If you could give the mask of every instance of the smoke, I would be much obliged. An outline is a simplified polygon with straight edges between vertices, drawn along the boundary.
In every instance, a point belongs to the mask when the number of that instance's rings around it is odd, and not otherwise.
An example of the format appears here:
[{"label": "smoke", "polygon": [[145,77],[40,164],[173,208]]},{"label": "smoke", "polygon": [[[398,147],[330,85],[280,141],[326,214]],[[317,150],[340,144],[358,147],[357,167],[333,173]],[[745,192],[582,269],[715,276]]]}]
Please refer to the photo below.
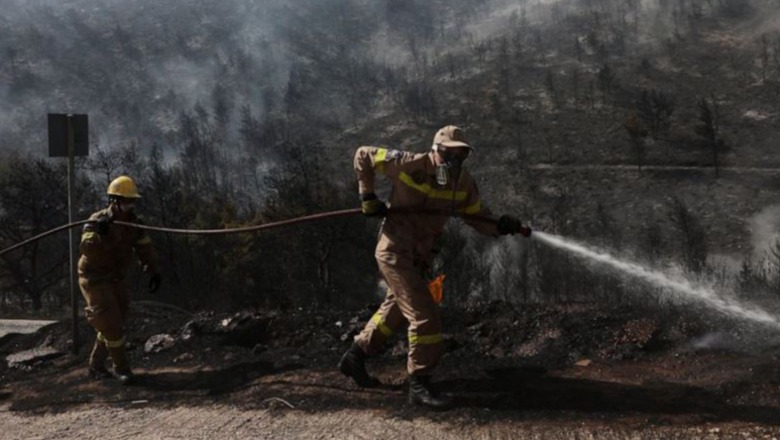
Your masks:
[{"label": "smoke", "polygon": [[[46,113],[89,113],[93,141],[99,141],[110,148],[137,139],[144,145],[156,142],[170,129],[166,112],[186,110],[198,102],[210,110],[213,88],[222,81],[228,83],[229,97],[235,100],[234,110],[248,104],[256,115],[264,109],[260,86],[280,89],[288,62],[281,58],[273,59],[273,74],[263,74],[261,78],[252,69],[270,60],[268,43],[283,25],[275,13],[285,1],[243,2],[196,1],[184,0],[171,4],[148,0],[125,1],[121,0],[9,0],[4,2],[1,19],[0,54],[6,61],[0,68],[0,102],[11,104],[0,106],[0,147],[44,152],[44,148],[30,148],[30,131],[45,133]],[[161,99],[167,96],[176,96],[175,107],[169,100]]]},{"label": "smoke", "polygon": [[712,332],[703,335],[697,338],[694,338],[690,343],[691,348],[698,350],[715,349],[740,349],[740,344],[732,334],[721,332]]},{"label": "smoke", "polygon": [[763,6],[757,5],[758,12],[755,15],[755,19],[747,22],[743,25],[744,36],[745,40],[749,43],[758,39],[764,34],[769,34],[776,33],[780,27],[780,12],[776,5],[769,5]]},{"label": "smoke", "polygon": [[156,82],[157,97],[161,97],[163,91],[174,91],[178,95],[184,98],[189,105],[197,103],[208,103],[210,99],[210,94],[217,79],[214,74],[214,68],[207,63],[199,63],[183,59],[167,60],[150,68]]},{"label": "smoke", "polygon": [[489,292],[494,295],[503,295],[505,298],[515,294],[519,289],[520,272],[522,268],[520,263],[523,252],[527,252],[527,249],[520,244],[520,240],[511,239],[493,241],[485,251],[484,258],[489,273],[490,287]]},{"label": "smoke", "polygon": [[[152,0],[4,0],[1,21],[0,52],[17,46],[22,48],[17,61],[19,71],[35,80],[28,93],[11,86],[9,62],[0,67],[0,98],[11,105],[0,106],[0,138],[9,143],[19,143],[18,148],[27,148],[24,135],[16,133],[9,142],[7,133],[17,127],[41,128],[31,120],[43,120],[47,111],[80,111],[106,118],[103,126],[92,125],[97,139],[120,140],[132,135],[156,140],[171,130],[166,106],[158,98],[172,93],[191,106],[196,102],[208,106],[214,85],[225,83],[236,102],[234,109],[249,104],[255,116],[264,111],[269,90],[278,102],[284,92],[290,66],[302,59],[306,69],[317,63],[306,62],[343,49],[344,61],[363,61],[356,54],[369,53],[377,64],[395,66],[415,64],[440,64],[444,53],[459,53],[467,60],[475,42],[528,25],[551,24],[564,28],[566,20],[595,7],[619,8],[623,2],[605,2],[492,0],[484,2],[428,2],[423,0],[396,2],[288,0],[240,1],[179,0],[175,3]],[[116,72],[116,66],[126,67],[124,78],[109,78],[98,73],[84,77],[70,65],[87,57],[96,72]],[[657,2],[645,0],[637,11],[643,15],[639,21],[645,32],[654,31],[650,19]],[[658,42],[669,35],[667,16],[662,18],[666,25],[657,36]],[[306,77],[311,83],[332,72],[320,71]],[[429,70],[417,67],[409,69],[427,78]],[[344,35],[355,35],[348,45],[342,45]],[[761,23],[770,23],[778,18],[776,12]],[[313,89],[320,94],[326,88],[314,83]],[[354,28],[354,32],[341,34],[340,28]],[[125,37],[114,39],[117,32],[124,32]],[[10,107],[24,109],[23,115]]]},{"label": "smoke", "polygon": [[754,257],[761,258],[768,252],[770,248],[780,236],[780,205],[773,205],[765,208],[755,215],[749,221],[749,225]]}]

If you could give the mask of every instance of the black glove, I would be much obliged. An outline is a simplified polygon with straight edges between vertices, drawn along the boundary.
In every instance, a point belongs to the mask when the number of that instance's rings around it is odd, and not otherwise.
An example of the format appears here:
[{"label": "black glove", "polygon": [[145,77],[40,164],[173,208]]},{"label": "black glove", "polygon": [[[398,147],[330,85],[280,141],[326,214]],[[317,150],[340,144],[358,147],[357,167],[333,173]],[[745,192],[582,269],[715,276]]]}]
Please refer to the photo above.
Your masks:
[{"label": "black glove", "polygon": [[384,217],[387,213],[387,207],[385,203],[377,198],[377,196],[373,193],[367,193],[365,194],[361,194],[361,206],[362,212],[364,216],[373,217]]},{"label": "black glove", "polygon": [[98,218],[96,222],[96,230],[99,235],[104,236],[109,233],[109,227],[113,220],[113,216],[109,214]]},{"label": "black glove", "polygon": [[151,277],[149,282],[148,289],[149,293],[155,293],[160,287],[162,280],[162,276],[158,273],[154,273]]},{"label": "black glove", "polygon": [[519,219],[508,215],[503,215],[498,219],[497,229],[500,235],[512,235],[516,233],[520,233],[526,237],[530,235],[530,229],[523,226]]}]

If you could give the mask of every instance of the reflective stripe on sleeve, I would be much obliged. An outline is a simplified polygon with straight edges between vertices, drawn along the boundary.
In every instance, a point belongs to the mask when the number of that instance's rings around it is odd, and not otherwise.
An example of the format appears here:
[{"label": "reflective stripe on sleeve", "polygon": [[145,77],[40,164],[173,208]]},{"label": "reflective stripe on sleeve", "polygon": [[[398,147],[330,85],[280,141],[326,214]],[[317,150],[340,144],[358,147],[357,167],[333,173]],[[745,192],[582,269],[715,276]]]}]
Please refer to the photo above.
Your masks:
[{"label": "reflective stripe on sleeve", "polygon": [[400,181],[409,187],[425,194],[431,198],[461,201],[466,200],[468,193],[464,191],[440,190],[433,188],[428,183],[420,184],[416,183],[410,175],[402,171],[399,176]]},{"label": "reflective stripe on sleeve", "polygon": [[392,335],[393,331],[386,325],[382,319],[381,315],[377,312],[372,316],[371,321],[373,322],[383,335],[388,337]]},{"label": "reflective stripe on sleeve", "polygon": [[94,238],[94,236],[97,234],[94,232],[90,231],[86,231],[82,233],[81,240],[82,242],[86,240]]},{"label": "reflective stripe on sleeve", "polygon": [[442,337],[441,333],[434,334],[430,335],[417,335],[410,332],[408,337],[410,345],[412,344],[423,345],[430,345],[437,344],[442,342]]},{"label": "reflective stripe on sleeve", "polygon": [[383,148],[379,148],[375,156],[374,160],[374,164],[375,172],[379,174],[384,174],[384,163],[387,157],[388,149]]}]

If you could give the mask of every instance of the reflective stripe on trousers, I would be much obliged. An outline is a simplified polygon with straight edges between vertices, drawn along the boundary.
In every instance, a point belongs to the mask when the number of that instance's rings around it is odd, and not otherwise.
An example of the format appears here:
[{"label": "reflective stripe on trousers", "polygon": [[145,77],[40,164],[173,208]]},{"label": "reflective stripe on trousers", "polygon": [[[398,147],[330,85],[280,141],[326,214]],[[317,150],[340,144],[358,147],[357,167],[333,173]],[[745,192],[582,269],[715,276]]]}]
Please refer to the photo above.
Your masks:
[{"label": "reflective stripe on trousers", "polygon": [[108,348],[115,348],[124,346],[126,342],[126,338],[124,336],[117,340],[109,340],[104,336],[102,332],[97,332],[97,340],[104,344]]},{"label": "reflective stripe on trousers", "polygon": [[355,338],[355,342],[369,355],[381,352],[388,337],[406,322],[408,323],[409,352],[407,366],[408,374],[427,374],[437,366],[442,353],[442,343],[440,309],[434,302],[428,290],[427,282],[418,269],[408,266],[390,265],[378,260],[379,267],[389,287],[384,301],[362,332]]}]

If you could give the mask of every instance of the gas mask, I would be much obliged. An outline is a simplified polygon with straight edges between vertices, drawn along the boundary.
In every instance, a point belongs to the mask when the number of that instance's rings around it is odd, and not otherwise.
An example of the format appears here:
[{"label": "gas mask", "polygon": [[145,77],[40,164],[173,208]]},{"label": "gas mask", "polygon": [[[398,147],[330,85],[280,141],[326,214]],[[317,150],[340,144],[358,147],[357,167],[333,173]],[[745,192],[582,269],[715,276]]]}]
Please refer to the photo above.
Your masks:
[{"label": "gas mask", "polygon": [[462,168],[463,163],[469,155],[469,150],[462,148],[448,148],[439,146],[436,150],[443,160],[443,162],[436,165],[436,180],[438,185],[445,186],[451,179],[457,182]]}]

